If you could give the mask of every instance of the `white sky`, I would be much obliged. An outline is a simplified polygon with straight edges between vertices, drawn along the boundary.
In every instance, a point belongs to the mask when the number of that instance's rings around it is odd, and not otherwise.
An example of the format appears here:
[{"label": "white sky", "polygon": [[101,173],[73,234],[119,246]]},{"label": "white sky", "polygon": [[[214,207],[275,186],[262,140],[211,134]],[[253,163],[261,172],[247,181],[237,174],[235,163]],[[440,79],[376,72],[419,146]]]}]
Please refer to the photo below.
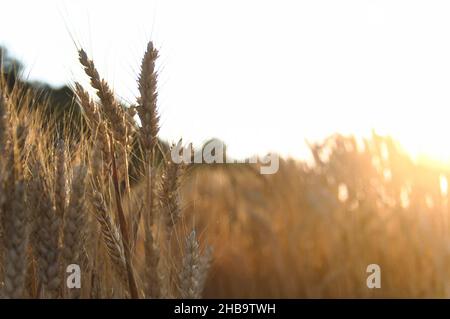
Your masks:
[{"label": "white sky", "polygon": [[284,155],[301,156],[305,154],[304,139],[322,138],[334,132],[365,134],[373,128],[382,133],[389,133],[398,139],[413,153],[425,152],[443,158],[450,158],[450,13],[450,1],[369,1],[365,0],[345,1],[260,1],[211,1],[173,0],[149,1],[50,0],[30,1],[17,0],[3,2],[0,6],[0,45],[4,45],[26,64],[30,79],[44,80],[55,85],[85,79],[76,60],[76,49],[72,39],[83,46],[94,59],[101,74],[111,81],[118,95],[133,102],[137,93],[136,80],[141,58],[148,40],[152,39],[160,50],[160,106],[163,139],[199,142],[216,136],[227,143],[232,154],[239,156],[275,151]]}]

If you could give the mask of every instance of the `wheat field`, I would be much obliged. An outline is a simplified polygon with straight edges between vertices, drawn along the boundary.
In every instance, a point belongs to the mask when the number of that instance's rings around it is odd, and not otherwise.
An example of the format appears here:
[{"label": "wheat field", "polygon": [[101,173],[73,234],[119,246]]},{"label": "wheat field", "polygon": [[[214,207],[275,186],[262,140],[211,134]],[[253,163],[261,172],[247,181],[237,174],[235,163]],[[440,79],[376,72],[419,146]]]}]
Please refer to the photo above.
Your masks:
[{"label": "wheat field", "polygon": [[[57,117],[44,112],[52,101],[37,98],[35,94],[19,84],[10,87],[6,78],[0,80],[0,290],[3,298],[282,298],[450,297],[449,194],[446,186],[450,172],[444,167],[413,161],[392,138],[375,134],[364,140],[337,134],[309,147],[315,162],[283,158],[277,174],[260,175],[257,164],[187,165],[174,162],[170,154],[174,145],[168,145],[159,138],[159,122],[156,62],[158,52],[151,41],[143,58],[137,83],[140,95],[134,104],[123,105],[114,94],[114,89],[101,76],[84,50],[79,49],[79,61],[92,87],[84,87],[77,82],[71,84],[75,95],[74,112]],[[366,267],[371,264],[380,265],[383,283],[380,289],[368,289]],[[73,269],[80,274],[79,281],[73,279]]]}]

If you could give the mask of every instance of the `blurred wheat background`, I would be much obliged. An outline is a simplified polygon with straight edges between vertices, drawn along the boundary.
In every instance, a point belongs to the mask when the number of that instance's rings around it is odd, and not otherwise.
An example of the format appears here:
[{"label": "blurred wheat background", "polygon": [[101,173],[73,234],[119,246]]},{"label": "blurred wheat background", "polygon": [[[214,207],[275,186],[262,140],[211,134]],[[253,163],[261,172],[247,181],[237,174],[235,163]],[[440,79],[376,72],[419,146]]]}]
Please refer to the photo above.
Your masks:
[{"label": "blurred wheat background", "polygon": [[[308,156],[289,156],[281,149],[279,169],[275,174],[260,175],[261,164],[177,164],[170,156],[175,143],[160,132],[165,126],[168,115],[182,119],[196,110],[180,105],[180,114],[161,112],[158,44],[149,41],[133,83],[114,83],[98,70],[96,60],[73,38],[79,76],[60,87],[29,79],[22,64],[4,48],[0,48],[0,296],[6,298],[395,298],[450,298],[450,165],[431,152],[425,157],[417,156],[411,146],[421,138],[441,154],[449,154],[441,142],[446,133],[434,134],[448,119],[429,120],[446,113],[408,110],[399,118],[385,106],[379,109],[370,106],[371,113],[405,131],[408,138],[398,141],[396,137],[373,130],[368,134],[329,133],[328,137],[312,139],[307,148]],[[266,110],[270,107],[269,120],[259,113],[228,112],[227,119],[245,120],[251,131],[244,139],[254,138],[257,145],[260,126],[272,127],[273,140],[286,147],[283,123],[296,123],[296,117],[277,110],[267,87],[263,87],[268,94]],[[367,124],[359,116],[362,109],[340,109],[312,118],[313,104],[301,110],[302,121],[310,121],[310,127],[325,127],[339,122],[338,115],[362,125]],[[369,289],[366,283],[369,264],[378,264],[381,270],[381,289]],[[81,288],[69,289],[66,284],[69,277],[66,267],[72,264],[80,265]],[[136,99],[122,98],[114,88],[135,85]],[[226,113],[227,109],[212,105],[210,110],[197,116],[206,120],[208,112]],[[420,125],[411,128],[406,124],[411,114]],[[239,90],[229,90],[225,101],[232,101]],[[200,131],[199,122],[185,123],[193,131]],[[290,141],[304,138],[294,132],[288,135]],[[379,14],[373,17],[376,25],[382,20]],[[212,117],[205,126],[215,126]],[[206,143],[193,149],[201,152]],[[238,148],[246,150],[246,143],[241,143]],[[419,123],[418,117],[431,116]],[[189,145],[188,138],[179,143]],[[433,110],[441,110],[439,102]],[[167,125],[174,130],[180,127]]]}]

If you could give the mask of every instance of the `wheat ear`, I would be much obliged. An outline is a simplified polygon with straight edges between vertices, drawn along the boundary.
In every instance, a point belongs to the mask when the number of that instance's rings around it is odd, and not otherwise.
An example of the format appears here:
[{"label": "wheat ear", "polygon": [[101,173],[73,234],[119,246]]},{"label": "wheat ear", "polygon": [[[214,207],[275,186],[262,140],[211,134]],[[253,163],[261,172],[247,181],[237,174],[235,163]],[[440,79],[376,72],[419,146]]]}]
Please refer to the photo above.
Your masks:
[{"label": "wheat ear", "polygon": [[192,231],[188,237],[187,236],[186,245],[185,255],[183,258],[182,267],[181,271],[179,275],[179,287],[180,293],[182,298],[197,299],[201,297],[202,289],[201,285],[202,277],[200,271],[200,264],[199,245],[197,241],[195,231]]},{"label": "wheat ear", "polygon": [[144,149],[149,154],[153,149],[156,142],[159,129],[159,116],[157,110],[157,74],[155,70],[155,62],[158,57],[158,52],[154,47],[152,42],[149,42],[141,64],[141,72],[138,80],[138,84],[140,95],[136,109],[141,122],[140,135]]},{"label": "wheat ear", "polygon": [[88,121],[88,123],[92,125],[93,128],[96,128],[99,124],[101,117],[98,109],[94,102],[91,98],[89,94],[83,87],[80,83],[76,82],[75,83],[75,91],[78,98],[80,104]]},{"label": "wheat ear", "polygon": [[28,221],[27,211],[24,204],[24,185],[22,181],[18,181],[15,185],[14,194],[14,198],[10,198],[11,204],[10,209],[6,210],[3,217],[4,225],[4,239],[5,254],[4,259],[5,263],[4,278],[5,283],[4,290],[4,296],[12,298],[20,298],[24,297],[25,272],[27,267],[27,250],[28,238],[27,219]]},{"label": "wheat ear", "polygon": [[114,137],[124,145],[127,145],[127,134],[128,134],[125,122],[126,117],[122,108],[116,101],[113,93],[106,81],[100,78],[100,76],[95,66],[93,61],[88,58],[86,53],[82,48],[79,52],[79,59],[91,81],[92,87],[97,90],[97,94],[100,100],[104,112],[110,122],[114,135]]},{"label": "wheat ear", "polygon": [[[85,183],[87,172],[86,166],[81,165],[74,168],[73,173],[73,178],[69,204],[65,215],[63,231],[63,245],[62,256],[64,261],[63,268],[71,264],[81,265],[80,254],[81,256],[84,246],[84,242],[85,236],[84,232],[87,226],[86,223],[86,217],[84,204],[85,192]],[[78,298],[80,293],[80,289],[70,289],[70,297]]]},{"label": "wheat ear", "polygon": [[35,209],[34,230],[35,241],[34,244],[37,257],[39,278],[42,285],[51,298],[59,296],[59,289],[61,280],[59,270],[59,257],[60,253],[59,240],[61,221],[52,206],[51,200],[48,195],[48,190],[43,179],[40,175],[40,165],[36,164],[34,168],[32,185],[30,185],[33,193],[41,194],[37,200],[38,206],[30,209]]}]

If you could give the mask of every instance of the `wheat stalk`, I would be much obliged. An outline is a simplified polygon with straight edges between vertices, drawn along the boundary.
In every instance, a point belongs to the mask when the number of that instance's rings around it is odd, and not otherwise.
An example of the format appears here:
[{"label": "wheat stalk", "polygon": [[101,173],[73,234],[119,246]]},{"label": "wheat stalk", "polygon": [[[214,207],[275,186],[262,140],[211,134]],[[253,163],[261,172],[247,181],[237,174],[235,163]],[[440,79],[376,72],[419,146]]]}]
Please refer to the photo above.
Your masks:
[{"label": "wheat stalk", "polygon": [[[4,231],[3,227],[4,211],[4,204],[6,203],[7,197],[6,185],[5,184],[6,180],[5,175],[6,164],[4,159],[5,157],[1,156],[0,159],[0,251],[4,251]],[[5,98],[2,91],[0,91],[0,154],[8,154],[7,150],[8,148],[8,134],[9,128],[7,116],[7,107]],[[3,254],[0,253],[0,281],[3,281]]]},{"label": "wheat stalk", "polygon": [[182,167],[178,164],[174,163],[170,158],[166,163],[163,174],[159,194],[159,204],[164,217],[168,238],[170,238],[173,228],[180,218],[181,212],[179,201],[179,196],[178,189],[180,185],[180,180],[182,173]]},{"label": "wheat stalk", "polygon": [[8,113],[6,101],[5,97],[4,97],[2,92],[0,90],[0,154],[5,154],[9,128],[8,123]]},{"label": "wheat stalk", "polygon": [[144,242],[145,252],[145,269],[144,267],[146,281],[145,282],[146,296],[153,299],[160,298],[162,295],[161,279],[158,272],[158,266],[160,259],[160,251],[158,246],[153,237],[151,229],[146,231]]},{"label": "wheat stalk", "polygon": [[64,140],[60,139],[57,144],[56,151],[56,157],[55,162],[56,160],[55,179],[55,204],[56,212],[59,218],[63,219],[66,206],[67,187],[66,170],[66,156],[65,145]]},{"label": "wheat stalk", "polygon": [[117,210],[117,219],[119,223],[119,227],[121,232],[122,244],[124,250],[127,273],[128,281],[130,292],[132,298],[138,298],[139,296],[133,270],[132,263],[131,254],[130,237],[128,232],[128,228],[123,210],[119,185],[118,176],[115,157],[114,154],[114,143],[111,143],[111,156],[112,160],[113,182],[115,194]]}]

